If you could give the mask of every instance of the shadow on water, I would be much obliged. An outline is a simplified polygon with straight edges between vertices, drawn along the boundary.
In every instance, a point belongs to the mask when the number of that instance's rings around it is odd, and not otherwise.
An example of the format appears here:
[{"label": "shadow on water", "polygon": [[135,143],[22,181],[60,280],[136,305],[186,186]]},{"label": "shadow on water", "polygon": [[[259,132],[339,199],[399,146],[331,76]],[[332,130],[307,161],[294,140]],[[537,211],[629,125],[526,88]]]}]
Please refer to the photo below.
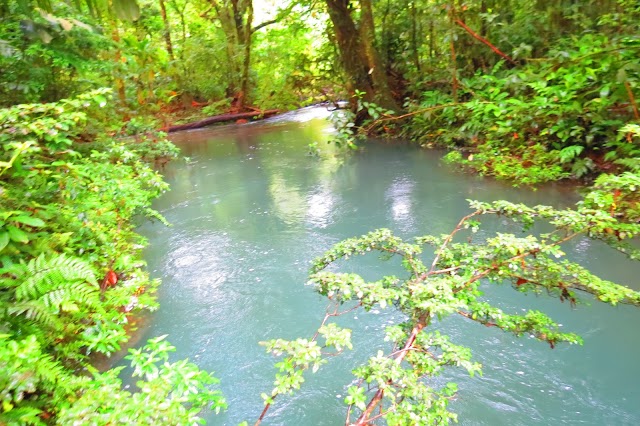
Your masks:
[{"label": "shadow on water", "polygon": [[[322,110],[307,109],[283,118],[257,124],[221,127],[181,133],[172,136],[190,161],[168,165],[165,175],[173,188],[154,205],[173,225],[169,228],[148,222],[140,230],[151,242],[145,254],[152,276],[164,280],[159,292],[160,308],[143,334],[144,339],[163,334],[178,348],[175,358],[188,358],[221,378],[221,388],[230,403],[227,413],[207,416],[210,424],[232,425],[257,418],[262,406],[260,394],[271,389],[275,372],[272,360],[258,343],[263,340],[311,335],[324,311],[325,302],[304,284],[310,261],[337,241],[384,226],[404,237],[449,231],[468,210],[467,199],[491,200],[502,199],[530,204],[571,205],[577,198],[572,189],[558,184],[534,192],[479,177],[465,175],[441,163],[438,151],[422,151],[407,145],[369,144],[364,150],[347,157],[338,156],[326,142],[331,133]],[[459,399],[450,404],[463,425],[640,424],[640,363],[636,362],[640,352],[639,311],[627,307],[581,306],[575,309],[544,297],[525,296],[497,286],[486,293],[504,309],[517,312],[528,306],[543,310],[586,339],[584,347],[562,346],[554,349],[526,337],[520,339],[452,317],[436,326],[452,335],[454,341],[472,347],[475,359],[484,365],[484,377],[469,378],[455,370],[435,383],[454,380],[460,383]],[[344,394],[351,381],[350,369],[377,350],[385,326],[398,318],[392,311],[374,311],[339,319],[342,324],[353,328],[356,350],[335,359],[308,380],[296,395],[279,399],[265,425],[344,425]],[[607,278],[638,287],[639,266],[588,240],[579,240],[567,254]],[[398,271],[398,265],[366,256],[344,266],[370,279]],[[322,151],[319,157],[307,155],[307,144],[316,142]],[[506,229],[507,224],[496,222],[496,229]]]}]

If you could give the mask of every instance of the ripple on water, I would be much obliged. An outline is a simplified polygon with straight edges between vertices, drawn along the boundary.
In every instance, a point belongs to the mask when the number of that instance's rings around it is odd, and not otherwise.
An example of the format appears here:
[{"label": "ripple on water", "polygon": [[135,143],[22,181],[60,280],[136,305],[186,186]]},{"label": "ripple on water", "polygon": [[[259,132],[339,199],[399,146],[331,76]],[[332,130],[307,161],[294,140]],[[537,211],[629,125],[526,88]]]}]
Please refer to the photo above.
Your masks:
[{"label": "ripple on water", "polygon": [[[193,132],[184,136],[183,149],[196,163],[174,171],[170,178],[173,189],[156,204],[174,225],[171,229],[152,224],[143,228],[151,243],[146,255],[150,269],[165,282],[159,291],[161,307],[148,335],[169,334],[169,340],[179,348],[174,358],[190,358],[203,368],[214,371],[231,408],[226,414],[208,416],[211,424],[234,425],[245,419],[254,421],[263,406],[259,394],[272,388],[276,362],[257,342],[274,338],[292,338],[311,335],[324,313],[325,301],[304,284],[310,261],[339,240],[385,226],[404,236],[447,232],[468,209],[467,197],[489,201],[505,197],[515,202],[566,204],[567,194],[542,188],[535,193],[512,189],[500,183],[466,176],[441,165],[437,153],[373,145],[345,160],[327,161],[304,156],[309,141],[324,140],[328,126],[290,124],[293,116],[302,121],[315,116],[305,111],[264,123]],[[631,324],[637,323],[638,313],[625,308],[579,307],[575,310],[544,297],[523,297],[504,287],[487,290],[487,295],[509,313],[521,312],[526,307],[542,310],[585,337],[585,347],[559,346],[555,349],[526,337],[519,339],[462,319],[439,322],[436,327],[451,336],[453,342],[471,347],[474,360],[484,364],[484,376],[471,378],[462,370],[452,370],[430,382],[437,388],[452,380],[459,383],[459,397],[449,405],[464,425],[548,425],[553,424],[640,425],[639,365],[640,339]],[[343,425],[345,408],[342,399],[353,378],[350,370],[380,348],[385,326],[402,318],[388,309],[339,318],[340,324],[353,329],[355,350],[333,359],[315,375],[310,375],[302,390],[292,397],[279,398],[267,424],[298,425]],[[638,267],[621,261],[588,240],[579,240],[568,255],[637,286]],[[362,274],[366,280],[377,280],[383,275],[404,273],[395,262],[382,262],[373,254],[339,264],[344,271]],[[478,235],[483,238],[496,230],[516,232],[506,221],[497,220]]]}]

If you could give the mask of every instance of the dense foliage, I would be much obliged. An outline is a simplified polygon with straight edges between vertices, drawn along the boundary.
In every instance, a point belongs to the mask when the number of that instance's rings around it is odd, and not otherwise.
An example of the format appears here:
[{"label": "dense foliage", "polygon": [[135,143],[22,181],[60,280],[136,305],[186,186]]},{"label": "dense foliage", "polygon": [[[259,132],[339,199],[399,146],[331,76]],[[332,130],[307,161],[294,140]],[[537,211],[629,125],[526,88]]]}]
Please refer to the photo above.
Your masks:
[{"label": "dense foliage", "polygon": [[[104,416],[97,423],[101,424],[128,419],[144,424],[149,419],[165,419],[174,424],[192,422],[201,408],[212,404],[218,408],[224,405],[218,393],[201,388],[214,380],[187,362],[168,364],[166,353],[172,348],[164,342],[152,341],[146,350],[132,353],[132,363],[137,375],[145,377],[139,384],[142,392],[132,399],[122,390],[115,370],[85,378],[84,369],[90,367],[90,354],[113,354],[129,338],[131,313],[156,308],[151,294],[158,283],[149,279],[139,253],[145,241],[134,232],[133,217],[139,215],[163,219],[149,207],[150,201],[168,188],[161,178],[142,158],[152,152],[176,155],[165,142],[151,140],[132,145],[112,140],[93,145],[81,142],[92,124],[88,117],[100,117],[99,109],[107,107],[108,91],[101,90],[57,103],[17,105],[0,111],[0,138],[3,150],[0,165],[0,278],[0,383],[2,402],[0,421],[4,424],[39,424],[58,421],[64,424],[94,421],[93,416]],[[107,409],[106,401],[119,406],[117,411]],[[105,407],[106,415],[94,409],[98,406]]]},{"label": "dense foliage", "polygon": [[[586,3],[513,0],[505,3],[492,0],[423,0],[375,2],[368,0],[283,1],[183,0],[121,0],[117,2],[79,2],[74,8],[64,2],[26,2],[10,0],[0,8],[0,100],[6,106],[24,102],[55,101],[102,87],[112,87],[117,95],[116,113],[135,128],[161,127],[196,114],[213,114],[250,107],[287,109],[324,99],[351,99],[354,114],[358,99],[404,116],[367,129],[405,135],[425,145],[441,144],[457,150],[449,159],[484,173],[529,184],[570,177],[594,177],[598,172],[625,169],[613,160],[635,158],[622,127],[640,119],[636,98],[640,69],[637,24],[640,14],[637,2],[626,0],[594,0]],[[359,126],[370,116],[361,108],[351,122]],[[206,107],[197,113],[193,107]]]},{"label": "dense foliage", "polygon": [[[483,173],[531,184],[568,177],[581,177],[597,171],[625,168],[623,162],[614,163],[614,160],[634,158],[637,152],[628,146],[633,134],[623,126],[634,117],[630,81],[639,81],[637,59],[640,47],[640,40],[629,37],[610,39],[603,35],[588,34],[550,52],[550,57],[517,69],[501,69],[500,63],[490,75],[480,74],[460,81],[460,93],[468,101],[455,103],[451,98],[434,91],[423,92],[421,102],[412,106],[416,113],[410,133],[428,142],[437,141],[449,146],[463,148],[449,155],[450,160],[460,161]],[[607,55],[614,50],[616,55]]]},{"label": "dense foliage", "polygon": [[[317,64],[311,47],[318,32],[317,28],[305,24],[300,18],[308,9],[293,10],[292,5],[277,13],[276,3],[260,5],[254,19],[252,2],[171,0],[139,0],[139,9],[134,0],[123,0],[116,2],[78,2],[75,8],[65,2],[26,2],[11,0],[0,5],[0,106],[42,101],[51,102],[103,87],[112,87],[117,95],[117,111],[127,119],[136,114],[153,114],[165,121],[177,109],[205,105],[217,105],[221,109],[255,104],[261,107],[295,107],[315,96],[323,87],[322,67]],[[280,57],[278,69],[272,66],[273,56]],[[267,38],[264,31],[273,27],[273,34]]]},{"label": "dense foliage", "polygon": [[[406,244],[384,229],[337,245],[315,264],[310,281],[335,304],[313,339],[267,342],[268,351],[285,356],[274,390],[265,396],[267,412],[275,397],[299,387],[304,369],[317,369],[324,361],[321,345],[339,351],[351,347],[350,332],[330,322],[344,302],[362,308],[393,306],[408,315],[408,322],[389,328],[388,340],[395,346],[355,371],[360,383],[350,389],[347,402],[360,425],[374,419],[378,405],[390,424],[445,422],[455,417],[445,409],[455,385],[433,390],[425,379],[454,364],[478,372],[466,349],[427,329],[436,320],[452,313],[517,334],[529,333],[550,344],[579,341],[579,337],[559,331],[553,320],[534,310],[523,316],[506,314],[479,299],[484,283],[511,283],[517,291],[545,292],[573,304],[584,291],[608,303],[638,303],[638,294],[594,276],[580,266],[562,259],[561,245],[578,234],[600,239],[636,259],[636,251],[625,243],[638,234],[640,112],[636,100],[640,79],[639,4],[632,0],[555,1],[437,0],[285,0],[113,0],[82,1],[8,0],[0,3],[0,190],[0,424],[126,424],[194,424],[203,407],[224,408],[223,397],[209,386],[216,380],[186,361],[167,363],[171,346],[160,337],[130,355],[140,392],[124,391],[116,369],[101,374],[90,367],[91,354],[112,354],[122,346],[132,328],[132,314],[155,308],[152,293],[158,283],[149,280],[139,253],[145,241],[134,232],[134,217],[164,220],[149,207],[152,199],[168,189],[151,164],[176,156],[176,150],[159,131],[178,121],[204,115],[268,108],[290,109],[324,100],[348,100],[351,107],[336,114],[337,143],[355,149],[354,137],[373,134],[408,137],[423,146],[446,146],[449,160],[485,174],[527,185],[567,178],[593,179],[593,184],[576,210],[477,203],[449,237],[426,236]],[[366,283],[357,275],[330,273],[325,269],[348,255],[376,251],[401,257],[408,276]],[[475,232],[482,218],[497,215],[509,217],[529,230],[534,219],[552,223],[556,232],[520,237],[505,233],[479,240]],[[423,246],[434,245],[435,261],[428,267],[419,256]],[[464,230],[471,233],[468,243],[459,239]]]}]

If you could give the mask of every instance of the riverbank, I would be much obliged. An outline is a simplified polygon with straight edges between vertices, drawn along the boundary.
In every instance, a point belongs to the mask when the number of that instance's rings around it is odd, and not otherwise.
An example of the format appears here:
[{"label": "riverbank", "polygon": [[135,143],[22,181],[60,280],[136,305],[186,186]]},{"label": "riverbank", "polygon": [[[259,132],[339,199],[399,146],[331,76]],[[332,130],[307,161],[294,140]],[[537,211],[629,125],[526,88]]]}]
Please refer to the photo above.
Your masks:
[{"label": "riverbank", "polygon": [[[0,305],[2,330],[0,350],[1,382],[4,388],[0,424],[45,424],[76,422],[118,423],[132,412],[154,411],[153,417],[172,416],[179,423],[197,418],[195,411],[187,412],[182,403],[189,401],[196,389],[206,397],[195,404],[224,403],[215,391],[202,389],[199,384],[190,390],[179,391],[185,380],[171,378],[196,373],[206,382],[214,380],[191,364],[155,366],[170,349],[168,345],[159,341],[129,358],[150,387],[134,398],[127,398],[114,369],[99,374],[91,364],[94,353],[109,356],[122,349],[134,325],[130,314],[157,309],[154,294],[159,282],[149,278],[140,252],[147,242],[136,231],[135,220],[140,217],[167,223],[151,206],[151,201],[169,188],[161,177],[145,159],[151,160],[167,146],[155,140],[141,140],[126,144],[107,136],[105,128],[97,129],[94,120],[105,106],[108,91],[100,90],[71,99],[49,104],[20,105],[0,111],[0,139],[11,154],[8,162],[0,162]],[[106,414],[87,407],[108,405],[107,394],[118,401],[117,392],[122,396],[120,410]],[[175,402],[162,409],[138,399],[146,393],[148,397]],[[158,369],[163,370],[160,382],[156,382]]]}]

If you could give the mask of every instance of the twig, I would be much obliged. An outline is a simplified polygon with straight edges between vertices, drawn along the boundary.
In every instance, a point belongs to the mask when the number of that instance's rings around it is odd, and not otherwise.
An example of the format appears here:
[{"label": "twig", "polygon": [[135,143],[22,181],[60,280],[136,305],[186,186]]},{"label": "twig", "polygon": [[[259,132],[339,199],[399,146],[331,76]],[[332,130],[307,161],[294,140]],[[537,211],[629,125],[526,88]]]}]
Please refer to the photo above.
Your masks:
[{"label": "twig", "polygon": [[634,114],[636,120],[640,120],[640,113],[632,90],[630,84],[628,80],[625,80],[624,84],[628,94],[631,104],[633,108]]},{"label": "twig", "polygon": [[476,211],[462,218],[458,223],[452,232],[447,236],[438,250],[436,251],[434,259],[429,270],[428,275],[433,274],[438,261],[439,261],[441,255],[446,246],[450,243],[455,234],[461,230],[464,223],[471,218],[482,213],[480,210],[476,210]]},{"label": "twig", "polygon": [[[325,315],[320,325],[317,329],[311,340],[311,341],[315,341],[319,335],[319,329],[324,326],[328,319],[332,317],[339,316],[343,315],[356,309],[362,306],[360,301],[356,306],[341,312],[339,310],[339,304],[335,303],[328,305],[325,311]],[[266,415],[272,404],[272,402],[268,402],[263,409],[259,417],[254,424],[254,426],[259,426]],[[341,353],[342,351],[333,354],[323,353],[323,355],[335,356]],[[271,396],[271,401],[275,400],[278,394]],[[330,311],[333,307],[333,312]]]},{"label": "twig", "polygon": [[[438,105],[418,110],[408,113],[396,116],[386,116],[374,121],[364,130],[368,132],[376,125],[382,122],[390,121],[394,120],[398,120],[409,117],[419,114],[444,108],[454,106],[458,106],[467,104],[467,102],[455,102],[451,103]],[[493,104],[496,102],[485,101],[479,102],[477,103],[481,104]]]},{"label": "twig", "polygon": [[[403,348],[395,359],[395,361],[398,365],[401,364],[409,350],[413,345],[418,335],[430,322],[430,314],[428,311],[423,313],[414,327]],[[379,389],[370,401],[366,408],[357,420],[354,426],[364,426],[368,424],[369,417],[373,411],[383,398],[384,394],[384,389]]]},{"label": "twig", "polygon": [[473,37],[489,47],[493,51],[513,65],[517,65],[517,63],[507,55],[501,51],[489,41],[476,33],[461,20],[456,17],[455,22],[464,29]]}]

